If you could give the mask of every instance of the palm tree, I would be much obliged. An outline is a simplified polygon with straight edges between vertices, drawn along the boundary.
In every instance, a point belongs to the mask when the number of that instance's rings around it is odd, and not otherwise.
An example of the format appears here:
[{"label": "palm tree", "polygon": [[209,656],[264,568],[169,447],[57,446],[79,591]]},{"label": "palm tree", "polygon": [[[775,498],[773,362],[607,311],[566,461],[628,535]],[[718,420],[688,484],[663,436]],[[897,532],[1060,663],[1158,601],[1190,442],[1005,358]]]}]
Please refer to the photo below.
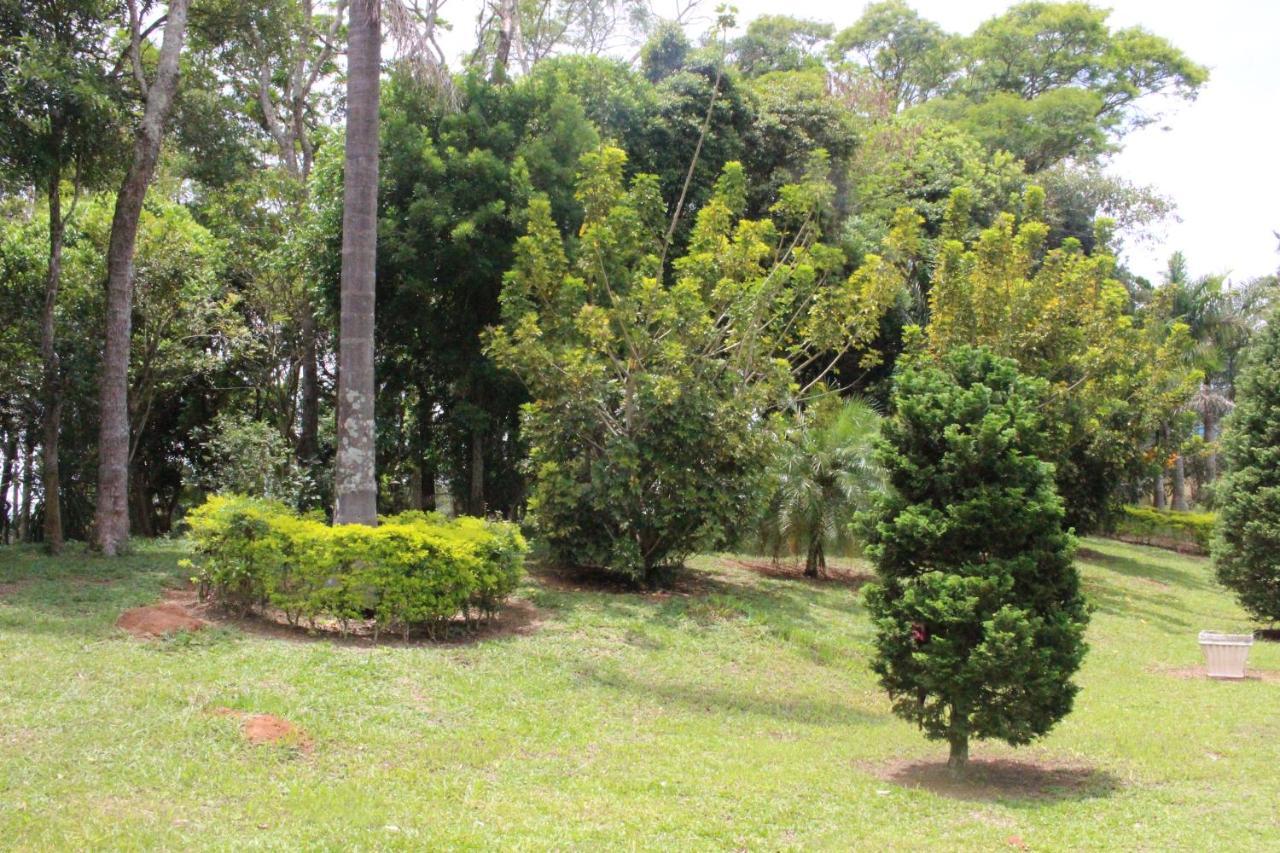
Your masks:
[{"label": "palm tree", "polygon": [[790,553],[806,552],[805,576],[821,577],[826,568],[825,552],[829,544],[839,547],[848,544],[853,516],[880,487],[880,475],[873,456],[874,441],[879,432],[879,416],[867,403],[857,400],[842,402],[832,398],[809,408],[781,440],[770,476],[770,496],[761,525],[762,539],[776,559],[785,547]]},{"label": "palm tree", "polygon": [[348,32],[348,60],[339,349],[335,523],[376,524],[374,325],[379,139],[378,121],[381,54],[381,21],[379,0],[357,0],[351,5]]},{"label": "palm tree", "polygon": [[1211,483],[1217,476],[1217,454],[1213,449],[1213,443],[1216,439],[1217,427],[1223,417],[1230,412],[1234,405],[1233,401],[1215,389],[1208,381],[1202,383],[1197,392],[1187,404],[1187,408],[1199,417],[1203,425],[1203,440],[1210,448],[1206,462],[1205,480]]},{"label": "palm tree", "polygon": [[[1205,378],[1199,390],[1187,403],[1183,411],[1194,412],[1200,419],[1206,444],[1214,440],[1218,421],[1231,409],[1237,357],[1259,323],[1270,295],[1273,282],[1269,276],[1233,288],[1222,275],[1207,275],[1192,279],[1184,254],[1176,251],[1169,259],[1164,287],[1168,320],[1185,323],[1195,347],[1191,357],[1195,366],[1202,370]],[[1173,455],[1172,507],[1176,510],[1186,510],[1184,461],[1180,452]],[[1212,481],[1216,476],[1216,455],[1211,453],[1207,461],[1205,481]],[[1163,471],[1157,477],[1155,504],[1160,507],[1163,476]],[[1166,427],[1165,438],[1171,437]]]}]

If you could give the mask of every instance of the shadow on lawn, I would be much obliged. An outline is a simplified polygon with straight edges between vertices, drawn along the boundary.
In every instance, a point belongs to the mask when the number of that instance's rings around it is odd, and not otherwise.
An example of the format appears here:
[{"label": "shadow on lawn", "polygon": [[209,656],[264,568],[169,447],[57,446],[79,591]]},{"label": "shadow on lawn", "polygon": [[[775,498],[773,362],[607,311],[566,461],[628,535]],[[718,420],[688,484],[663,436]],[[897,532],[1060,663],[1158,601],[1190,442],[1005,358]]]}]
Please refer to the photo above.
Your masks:
[{"label": "shadow on lawn", "polygon": [[[1142,560],[1127,556],[1109,554],[1086,547],[1080,547],[1077,551],[1077,557],[1079,561],[1122,575],[1152,581],[1195,591],[1202,591],[1214,589],[1207,578],[1190,571],[1171,565],[1164,560],[1160,554],[1154,554],[1151,559]],[[1186,560],[1203,559],[1179,554],[1176,559]]]},{"label": "shadow on lawn", "polygon": [[953,777],[944,761],[923,761],[895,762],[872,771],[886,781],[906,787],[927,790],[935,794],[952,799],[983,802],[1052,802],[1107,797],[1120,788],[1120,781],[1110,773],[1087,766],[1039,762],[1000,758],[971,760],[966,774],[960,778]]},{"label": "shadow on lawn", "polygon": [[1159,626],[1172,633],[1182,633],[1190,628],[1192,622],[1182,616],[1192,617],[1195,613],[1185,606],[1178,597],[1169,593],[1148,593],[1117,585],[1095,577],[1086,577],[1082,581],[1086,599],[1098,612],[1127,619],[1136,618]]},{"label": "shadow on lawn", "polygon": [[174,584],[182,576],[176,564],[182,553],[175,547],[145,545],[134,553],[115,558],[102,558],[91,553],[80,543],[68,543],[65,553],[57,558],[50,557],[38,546],[0,546],[0,626],[26,633],[73,637],[95,636],[111,633],[113,624],[123,610],[154,601],[166,586]]},{"label": "shadow on lawn", "polygon": [[675,683],[653,680],[612,669],[589,666],[582,673],[596,684],[633,696],[637,699],[679,705],[689,710],[713,714],[730,712],[800,723],[827,725],[862,725],[887,722],[887,714],[870,712],[834,698],[794,695],[784,685],[770,685],[765,693],[752,693],[727,687],[685,682]]},{"label": "shadow on lawn", "polygon": [[764,628],[775,638],[798,648],[821,664],[833,664],[849,652],[848,638],[831,634],[830,610],[853,614],[861,609],[858,598],[837,581],[803,582],[763,577],[748,570],[717,563],[710,568],[685,568],[672,589],[660,591],[638,591],[619,588],[607,581],[603,584],[566,583],[561,575],[541,569],[530,570],[534,585],[529,594],[534,603],[571,620],[577,615],[589,625],[626,624],[630,644],[655,649],[663,647],[668,630],[710,629],[739,619]]}]

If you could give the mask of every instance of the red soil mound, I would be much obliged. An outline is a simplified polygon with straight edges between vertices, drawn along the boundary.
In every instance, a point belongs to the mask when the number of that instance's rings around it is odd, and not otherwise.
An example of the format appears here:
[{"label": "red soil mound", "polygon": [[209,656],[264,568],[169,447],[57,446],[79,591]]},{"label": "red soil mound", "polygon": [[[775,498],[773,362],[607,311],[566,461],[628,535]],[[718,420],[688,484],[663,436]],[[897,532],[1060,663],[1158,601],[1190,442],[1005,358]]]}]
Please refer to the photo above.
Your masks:
[{"label": "red soil mound", "polygon": [[168,635],[182,630],[195,631],[205,627],[208,623],[201,619],[191,615],[183,604],[175,601],[166,601],[159,604],[131,609],[121,615],[116,623],[118,627],[137,637],[155,637]]},{"label": "red soil mound", "polygon": [[242,731],[245,738],[254,745],[271,744],[281,744],[295,746],[305,751],[309,751],[313,745],[306,732],[284,719],[270,714],[254,713],[222,707],[215,709],[213,713],[222,716],[233,716],[242,719]]}]

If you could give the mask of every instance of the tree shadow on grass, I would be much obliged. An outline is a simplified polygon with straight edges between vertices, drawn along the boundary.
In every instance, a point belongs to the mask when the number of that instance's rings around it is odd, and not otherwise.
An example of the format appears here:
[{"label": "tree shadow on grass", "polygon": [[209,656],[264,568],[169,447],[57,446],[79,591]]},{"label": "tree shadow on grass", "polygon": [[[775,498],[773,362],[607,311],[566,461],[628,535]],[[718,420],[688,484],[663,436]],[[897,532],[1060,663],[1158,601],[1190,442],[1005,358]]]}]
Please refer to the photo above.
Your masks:
[{"label": "tree shadow on grass", "polygon": [[1120,788],[1120,781],[1111,773],[1088,766],[1003,758],[971,760],[964,776],[957,778],[951,774],[945,761],[922,760],[894,762],[875,769],[873,774],[887,781],[905,787],[925,790],[950,799],[981,802],[1023,803],[1072,801],[1107,797]]},{"label": "tree shadow on grass", "polygon": [[869,572],[832,566],[820,577],[810,577],[805,575],[803,565],[797,562],[774,562],[766,558],[757,558],[745,559],[732,557],[723,558],[723,562],[773,580],[786,581],[818,587],[842,587],[856,592],[867,583],[874,580],[875,576]]},{"label": "tree shadow on grass", "polygon": [[124,610],[154,601],[166,586],[179,582],[181,574],[177,563],[183,552],[170,544],[143,543],[132,553],[111,559],[93,555],[82,543],[68,543],[64,554],[54,559],[37,546],[0,546],[0,628],[28,634],[71,637],[112,635],[114,622]]},{"label": "tree shadow on grass", "polygon": [[610,668],[590,666],[583,671],[585,676],[598,685],[645,700],[677,705],[692,711],[718,715],[728,712],[791,722],[825,725],[860,726],[886,723],[889,718],[887,714],[870,712],[834,698],[795,695],[780,684],[764,693],[756,694],[728,687],[686,682],[674,683],[643,678]]},{"label": "tree shadow on grass", "polygon": [[[1128,556],[1108,554],[1088,547],[1080,547],[1076,554],[1079,561],[1125,576],[1149,580],[1196,591],[1213,590],[1214,586],[1204,577],[1197,573],[1173,566],[1156,556],[1149,560],[1141,560]],[[1184,560],[1201,558],[1188,557],[1184,555],[1174,558]]]},{"label": "tree shadow on grass", "polygon": [[1127,619],[1140,619],[1159,626],[1171,633],[1184,633],[1191,628],[1191,621],[1177,614],[1184,614],[1188,617],[1195,615],[1175,595],[1168,593],[1147,593],[1116,585],[1099,578],[1083,578],[1083,587],[1086,599],[1098,612]]},{"label": "tree shadow on grass", "polygon": [[849,653],[852,638],[832,631],[831,610],[850,615],[860,611],[860,601],[839,585],[800,583],[767,578],[746,570],[716,562],[711,569],[691,568],[684,570],[673,590],[641,591],[573,585],[569,587],[555,579],[548,581],[545,570],[533,570],[527,594],[535,604],[572,620],[576,614],[585,623],[584,628],[607,624],[626,627],[628,644],[656,650],[666,644],[665,635],[672,630],[687,631],[708,630],[739,620],[767,629],[770,635],[824,665],[837,663]]}]

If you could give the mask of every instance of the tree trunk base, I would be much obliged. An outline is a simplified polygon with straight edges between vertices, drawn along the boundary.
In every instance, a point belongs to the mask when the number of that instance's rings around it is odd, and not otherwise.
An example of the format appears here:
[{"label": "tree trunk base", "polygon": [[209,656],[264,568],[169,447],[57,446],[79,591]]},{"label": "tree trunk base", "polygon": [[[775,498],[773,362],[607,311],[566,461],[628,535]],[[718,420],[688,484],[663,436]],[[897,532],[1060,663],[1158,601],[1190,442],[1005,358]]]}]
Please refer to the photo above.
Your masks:
[{"label": "tree trunk base", "polygon": [[954,739],[950,741],[950,751],[947,765],[950,776],[957,778],[962,777],[967,773],[969,754],[967,737],[963,739]]}]

